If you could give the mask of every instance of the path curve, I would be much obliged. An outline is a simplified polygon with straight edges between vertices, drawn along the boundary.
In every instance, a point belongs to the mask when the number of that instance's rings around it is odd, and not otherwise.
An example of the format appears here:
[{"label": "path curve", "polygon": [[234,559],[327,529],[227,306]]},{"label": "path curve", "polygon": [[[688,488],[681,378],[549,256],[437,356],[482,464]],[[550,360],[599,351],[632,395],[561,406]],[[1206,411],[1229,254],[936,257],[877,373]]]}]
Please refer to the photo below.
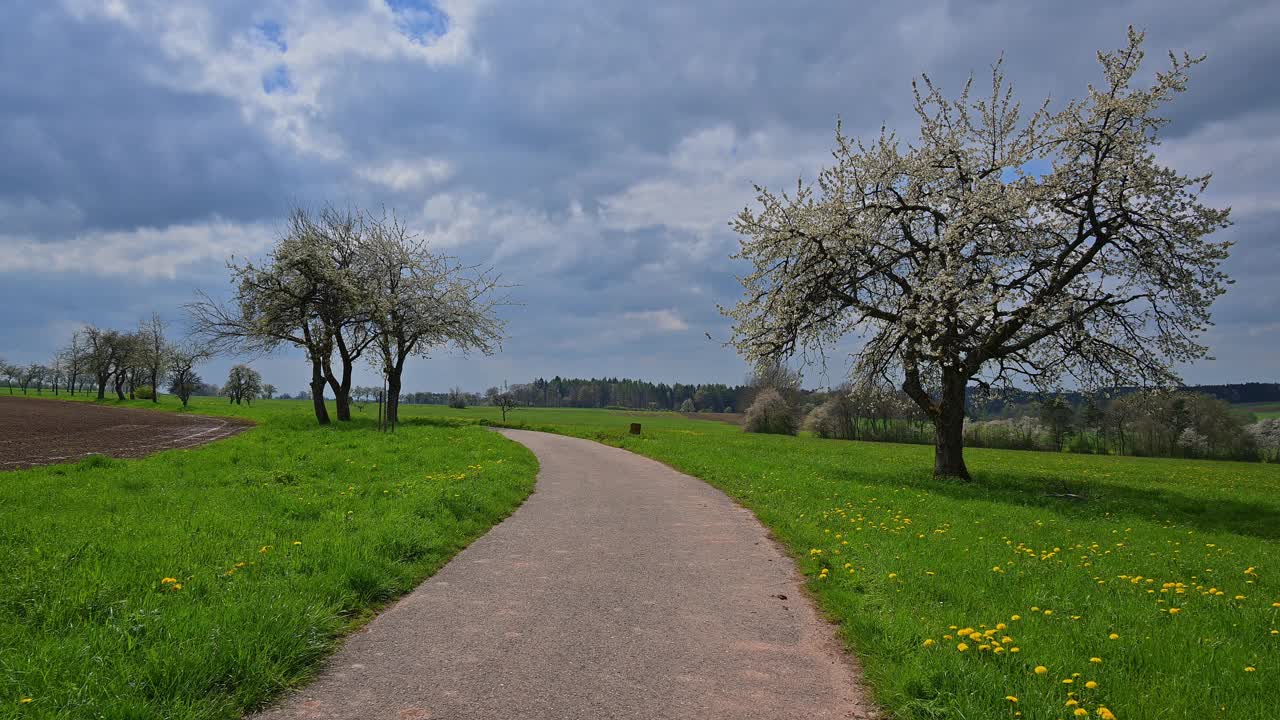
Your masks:
[{"label": "path curve", "polygon": [[706,484],[639,455],[584,440],[528,431],[504,430],[502,434],[529,447],[542,463],[535,492],[516,513],[459,554],[438,573],[347,640],[316,681],[258,717],[266,719],[457,720],[650,720],[682,718],[713,720],[871,718],[851,663],[838,648],[831,625],[821,620],[802,591],[795,568],[752,515]]}]

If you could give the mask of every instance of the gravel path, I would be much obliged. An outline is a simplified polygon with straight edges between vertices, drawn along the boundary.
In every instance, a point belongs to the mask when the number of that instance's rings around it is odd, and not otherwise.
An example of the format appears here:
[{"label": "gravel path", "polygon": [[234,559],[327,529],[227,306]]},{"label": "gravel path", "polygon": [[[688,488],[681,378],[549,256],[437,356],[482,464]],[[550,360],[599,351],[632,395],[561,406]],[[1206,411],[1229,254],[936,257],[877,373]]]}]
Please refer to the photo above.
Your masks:
[{"label": "gravel path", "polygon": [[516,513],[454,558],[441,571],[349,639],[316,681],[257,718],[342,718],[369,720],[578,720],[694,718],[712,720],[871,718],[852,664],[836,645],[832,626],[819,619],[802,590],[793,565],[754,517],[708,485],[640,456],[584,440],[509,429],[503,434],[529,447],[542,463],[536,491]]}]

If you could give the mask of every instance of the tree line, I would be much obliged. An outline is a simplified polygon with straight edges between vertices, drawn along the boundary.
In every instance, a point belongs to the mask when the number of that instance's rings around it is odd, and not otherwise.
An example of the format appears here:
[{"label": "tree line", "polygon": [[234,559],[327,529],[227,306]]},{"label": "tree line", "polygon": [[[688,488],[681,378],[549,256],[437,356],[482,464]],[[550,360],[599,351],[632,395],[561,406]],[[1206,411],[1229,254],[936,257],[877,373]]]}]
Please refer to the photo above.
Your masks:
[{"label": "tree line", "polygon": [[[1015,401],[1005,397],[982,399],[981,393],[972,393],[962,430],[966,446],[1099,454],[1241,460],[1280,461],[1280,419],[1258,419],[1207,393],[1192,390],[1127,390],[1120,394],[1103,392],[1042,395],[1036,398],[1019,392]],[[797,394],[793,386],[772,384],[761,389],[744,417],[747,431],[790,434],[805,430],[821,438],[932,444],[935,440],[931,420],[908,395],[884,382],[861,382],[824,393]]]}]

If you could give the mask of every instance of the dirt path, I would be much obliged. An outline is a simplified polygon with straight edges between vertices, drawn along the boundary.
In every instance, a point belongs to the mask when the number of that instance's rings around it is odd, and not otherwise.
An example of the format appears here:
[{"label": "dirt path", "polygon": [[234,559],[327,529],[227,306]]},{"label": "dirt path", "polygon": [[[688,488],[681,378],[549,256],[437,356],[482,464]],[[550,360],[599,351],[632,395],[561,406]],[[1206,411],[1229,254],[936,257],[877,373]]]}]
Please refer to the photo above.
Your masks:
[{"label": "dirt path", "polygon": [[535,494],[511,517],[461,553],[440,572],[348,640],[318,680],[259,718],[344,718],[368,720],[577,720],[694,718],[708,720],[868,718],[850,663],[837,647],[831,626],[820,620],[802,592],[792,562],[780,552],[753,516],[707,485],[640,456],[583,440],[526,431],[503,431],[535,452],[542,465]]},{"label": "dirt path", "polygon": [[0,395],[0,471],[78,460],[93,453],[115,457],[141,457],[161,450],[192,447],[234,435],[252,426],[250,422],[238,419],[102,406],[87,403]]}]

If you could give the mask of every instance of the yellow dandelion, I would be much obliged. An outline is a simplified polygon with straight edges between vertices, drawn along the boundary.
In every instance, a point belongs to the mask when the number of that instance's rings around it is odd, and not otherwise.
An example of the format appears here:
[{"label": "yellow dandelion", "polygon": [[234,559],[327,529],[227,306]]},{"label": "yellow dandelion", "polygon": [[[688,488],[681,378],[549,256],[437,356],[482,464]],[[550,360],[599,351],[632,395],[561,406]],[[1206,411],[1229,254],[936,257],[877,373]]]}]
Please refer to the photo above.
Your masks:
[{"label": "yellow dandelion", "polygon": [[171,584],[177,582],[177,578],[168,577],[164,577],[161,582],[163,584]]},{"label": "yellow dandelion", "polygon": [[1047,674],[1048,670],[1045,666],[1036,666],[1034,669],[1035,674],[1039,675],[1043,675]]},{"label": "yellow dandelion", "polygon": [[1117,720],[1116,716],[1107,708],[1104,706],[1099,706],[1097,709],[1098,716],[1103,720]]},{"label": "yellow dandelion", "polygon": [[1009,650],[1010,653],[1018,653],[1020,652],[1020,648],[1018,647],[1011,647]]},{"label": "yellow dandelion", "polygon": [[1018,703],[1018,698],[1015,696],[1009,695],[1005,697],[1006,700],[1012,703]]},{"label": "yellow dandelion", "polygon": [[1073,707],[1078,705],[1080,703],[1074,699],[1069,699],[1065,701],[1065,707]]},{"label": "yellow dandelion", "polygon": [[1114,641],[1115,640],[1119,639],[1120,636],[1116,633],[1112,633],[1108,635],[1109,639]]},{"label": "yellow dandelion", "polygon": [[934,640],[930,638],[923,641],[923,647],[931,647],[936,644]]},{"label": "yellow dandelion", "polygon": [[[1011,621],[1019,621],[1021,618],[1021,616],[1016,614],[1011,616]],[[1280,607],[1280,603],[1277,603],[1277,606]]]},{"label": "yellow dandelion", "polygon": [[295,546],[299,546],[303,543],[299,540],[296,540],[291,543]]},{"label": "yellow dandelion", "polygon": [[1174,615],[1178,614],[1181,612],[1181,608],[1180,608],[1175,607],[1168,610],[1169,614]]},{"label": "yellow dandelion", "polygon": [[1098,682],[1090,680],[1085,683],[1085,687],[1089,689],[1096,689],[1098,686]]},{"label": "yellow dandelion", "polygon": [[956,647],[959,652],[964,652],[968,650],[969,646],[965,643],[961,642]]},{"label": "yellow dandelion", "polygon": [[1089,715],[1089,713],[1086,709],[1082,708],[1076,708],[1073,713],[1074,716],[1079,717],[1084,717]]},{"label": "yellow dandelion", "polygon": [[33,702],[33,698],[29,697],[24,697],[19,700],[20,704],[28,704],[32,702]]},{"label": "yellow dandelion", "polygon": [[182,590],[183,586],[181,583],[173,583],[172,586],[173,590]]},{"label": "yellow dandelion", "polygon": [[1245,672],[1255,672],[1256,668],[1252,666],[1246,666],[1244,669]]},{"label": "yellow dandelion", "polygon": [[1099,657],[1091,657],[1089,662],[1093,663],[1098,664],[1102,662],[1102,659]]}]

